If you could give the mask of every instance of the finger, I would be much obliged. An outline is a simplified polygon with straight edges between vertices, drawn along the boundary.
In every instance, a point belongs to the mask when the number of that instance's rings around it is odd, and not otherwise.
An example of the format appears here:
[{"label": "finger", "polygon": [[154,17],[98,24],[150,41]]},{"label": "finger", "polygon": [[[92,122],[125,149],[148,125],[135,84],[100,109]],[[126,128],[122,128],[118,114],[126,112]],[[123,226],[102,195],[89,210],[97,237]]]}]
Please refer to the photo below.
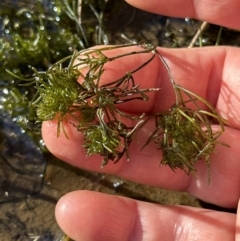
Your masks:
[{"label": "finger", "polygon": [[61,198],[56,207],[56,218],[63,231],[76,241],[84,240],[87,241],[103,241],[113,240],[118,241],[133,240],[137,241],[182,240],[234,240],[235,234],[235,229],[236,215],[208,210],[179,206],[165,206],[141,202],[121,197],[112,196],[105,194],[97,193],[86,191],[79,191],[70,193]]},{"label": "finger", "polygon": [[184,18],[187,17],[194,18],[205,21],[224,26],[232,28],[239,29],[240,27],[240,16],[238,10],[240,7],[240,2],[237,0],[233,0],[225,1],[227,0],[213,1],[214,0],[209,1],[205,1],[199,0],[195,1],[187,0],[174,0],[168,1],[152,0],[148,1],[142,0],[125,0],[130,4],[138,8],[151,12],[163,15],[176,17],[180,17]]}]

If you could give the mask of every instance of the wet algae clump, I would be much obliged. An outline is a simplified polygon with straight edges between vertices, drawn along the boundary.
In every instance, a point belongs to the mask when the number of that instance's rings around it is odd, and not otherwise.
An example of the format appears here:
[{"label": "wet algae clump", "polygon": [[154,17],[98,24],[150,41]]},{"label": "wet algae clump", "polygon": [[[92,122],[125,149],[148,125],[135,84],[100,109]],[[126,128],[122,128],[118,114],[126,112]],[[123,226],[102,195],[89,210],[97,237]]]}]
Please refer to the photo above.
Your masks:
[{"label": "wet algae clump", "polygon": [[[159,90],[155,88],[147,89],[141,89],[134,79],[133,74],[146,66],[156,55],[151,53],[156,47],[141,44],[138,51],[117,55],[113,57],[107,57],[104,53],[110,50],[118,48],[126,48],[134,44],[125,45],[95,49],[82,50],[54,64],[46,72],[39,72],[35,70],[34,78],[26,79],[21,79],[24,84],[30,85],[34,83],[37,91],[31,103],[32,106],[36,108],[37,118],[40,121],[51,120],[56,118],[58,122],[57,136],[62,131],[67,135],[64,130],[63,120],[68,121],[68,117],[71,116],[71,124],[76,127],[78,131],[82,132],[85,138],[83,145],[88,155],[99,154],[103,157],[102,167],[110,160],[116,162],[125,154],[129,157],[128,149],[133,137],[143,122],[144,113],[138,116],[133,116],[123,112],[117,105],[134,100],[139,100],[146,101],[149,99],[147,93]],[[150,53],[148,60],[135,69],[130,70],[121,77],[110,82],[104,85],[101,84],[101,77],[104,72],[104,64],[126,56]],[[131,119],[137,123],[131,126],[126,125],[122,120]],[[63,67],[66,61],[70,63],[66,67]],[[83,83],[79,83],[79,78],[83,79]],[[17,78],[18,77],[8,72]]]},{"label": "wet algae clump", "polygon": [[[67,135],[64,130],[63,120],[67,121],[83,134],[84,138],[83,147],[88,155],[98,154],[103,157],[101,168],[110,161],[118,162],[124,154],[130,159],[129,147],[138,131],[149,121],[154,119],[157,128],[150,135],[143,148],[153,141],[162,152],[161,165],[168,165],[172,170],[181,169],[188,174],[195,174],[196,170],[194,166],[200,159],[205,160],[209,171],[209,182],[210,180],[210,156],[213,151],[219,137],[224,130],[224,121],[217,113],[213,106],[200,96],[176,84],[165,61],[154,45],[143,43],[129,44],[79,51],[53,65],[45,72],[35,72],[33,79],[24,79],[31,84],[35,82],[36,94],[32,104],[36,109],[39,121],[58,119],[57,136],[62,131]],[[129,103],[134,100],[149,101],[149,92],[162,92],[157,88],[142,89],[136,82],[133,74],[146,67],[156,56],[160,59],[168,72],[170,81],[176,96],[176,101],[168,111],[152,114],[147,117],[145,112],[137,116],[122,112],[118,106],[125,102]],[[100,84],[105,64],[127,56],[149,54],[149,58],[135,69],[127,71],[118,79],[114,79],[105,84]],[[126,48],[126,53],[107,58],[107,52],[118,48]],[[219,124],[221,130],[213,132],[212,127],[213,120]],[[135,122],[130,126],[125,124],[127,118]],[[139,50],[131,51],[125,47],[136,46]],[[61,66],[70,58],[70,64],[66,67]],[[203,104],[209,108],[205,111],[199,107]],[[194,106],[194,110],[190,108],[190,104]],[[68,115],[72,120],[68,121]],[[82,79],[81,84],[78,78]]]}]

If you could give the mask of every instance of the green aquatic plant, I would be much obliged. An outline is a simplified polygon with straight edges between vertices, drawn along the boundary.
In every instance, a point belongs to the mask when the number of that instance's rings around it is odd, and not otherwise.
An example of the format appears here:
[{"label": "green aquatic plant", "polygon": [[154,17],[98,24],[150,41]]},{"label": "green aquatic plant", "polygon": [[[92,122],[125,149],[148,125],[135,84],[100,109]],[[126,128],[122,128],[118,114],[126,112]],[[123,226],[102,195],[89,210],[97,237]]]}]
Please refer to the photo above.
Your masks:
[{"label": "green aquatic plant", "polygon": [[[134,135],[143,121],[144,113],[138,116],[133,115],[122,112],[117,105],[134,100],[147,101],[149,92],[158,91],[158,88],[142,89],[135,82],[133,74],[146,66],[156,56],[152,52],[156,49],[152,45],[140,44],[139,43],[94,49],[82,50],[53,64],[47,71],[40,72],[33,68],[34,76],[28,79],[20,78],[14,74],[9,72],[10,74],[19,79],[21,85],[26,86],[34,84],[37,91],[31,103],[36,109],[37,117],[37,121],[43,121],[57,119],[58,123],[57,134],[59,136],[62,130],[67,137],[64,127],[63,122],[66,121],[76,127],[78,131],[83,133],[84,137],[83,147],[85,148],[88,155],[96,154],[100,154],[103,158],[102,166],[106,165],[109,159],[116,162],[125,154],[129,160],[129,153],[128,149]],[[149,53],[149,59],[136,68],[125,73],[118,79],[114,79],[106,84],[101,84],[101,78],[104,72],[104,67],[106,63],[111,62],[129,55],[142,54]],[[140,45],[139,50],[118,55],[108,58],[106,53],[110,50],[118,48],[125,48],[134,45]],[[124,123],[126,119],[134,120],[135,124],[129,126]]]},{"label": "green aquatic plant", "polygon": [[[144,147],[150,143],[155,142],[159,149],[162,150],[162,158],[160,162],[161,165],[167,165],[174,171],[177,169],[182,169],[188,174],[194,174],[196,171],[195,164],[201,159],[205,160],[209,174],[209,182],[210,180],[210,156],[216,145],[220,143],[226,146],[226,144],[217,141],[218,137],[224,132],[224,119],[220,117],[216,110],[208,101],[192,92],[176,84],[164,59],[163,59],[159,53],[159,56],[166,68],[176,96],[176,103],[167,111],[160,113],[156,113],[147,120],[154,118],[156,128],[145,143]],[[218,131],[213,131],[212,126],[213,123],[219,125],[220,127]],[[207,110],[200,108],[204,104]]]},{"label": "green aquatic plant", "polygon": [[[123,45],[111,46],[82,50],[55,63],[46,71],[40,72],[33,68],[34,75],[31,79],[18,78],[23,86],[34,84],[37,91],[31,103],[36,108],[37,120],[42,121],[57,119],[58,123],[57,133],[58,137],[62,131],[67,135],[62,122],[66,122],[72,125],[83,134],[84,140],[82,147],[86,150],[87,155],[100,154],[103,158],[101,167],[105,166],[109,161],[118,162],[124,154],[130,159],[129,147],[138,131],[149,121],[154,119],[156,128],[149,136],[144,147],[152,142],[156,143],[158,149],[162,150],[161,165],[168,165],[172,170],[183,169],[187,174],[196,173],[195,165],[200,159],[204,159],[209,171],[210,165],[209,158],[215,147],[218,138],[224,130],[224,121],[218,114],[212,105],[206,100],[192,92],[176,84],[165,61],[154,45],[142,43],[132,43]],[[154,114],[148,117],[143,113],[137,116],[123,112],[118,104],[135,100],[149,101],[148,93],[160,90],[156,88],[141,89],[139,84],[135,83],[134,74],[149,64],[157,55],[167,69],[176,97],[176,101],[169,110]],[[102,79],[105,69],[105,64],[130,55],[139,55],[148,54],[149,58],[136,68],[123,73],[122,77],[110,81],[106,84],[102,84]],[[107,52],[118,48],[126,48],[126,52],[109,58]],[[221,126],[219,131],[213,131],[212,126],[213,121]],[[127,47],[138,46],[138,50],[128,52]],[[134,124],[129,125],[125,124],[128,119]],[[203,103],[207,109],[202,109]]]}]

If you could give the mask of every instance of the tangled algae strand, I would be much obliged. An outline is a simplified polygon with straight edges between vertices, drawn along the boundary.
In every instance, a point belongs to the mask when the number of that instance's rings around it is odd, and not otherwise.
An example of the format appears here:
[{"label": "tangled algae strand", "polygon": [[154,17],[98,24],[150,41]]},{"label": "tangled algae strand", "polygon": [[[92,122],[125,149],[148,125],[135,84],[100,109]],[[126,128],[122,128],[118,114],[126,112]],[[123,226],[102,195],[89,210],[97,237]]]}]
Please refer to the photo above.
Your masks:
[{"label": "tangled algae strand", "polygon": [[[188,175],[193,174],[197,171],[194,165],[201,159],[203,159],[207,165],[209,176],[208,182],[210,182],[210,162],[209,158],[215,147],[218,143],[228,146],[224,143],[218,142],[217,139],[224,131],[224,121],[211,104],[205,99],[175,83],[171,74],[170,70],[162,56],[158,53],[159,57],[166,68],[176,96],[176,103],[167,111],[155,114],[147,119],[146,122],[153,118],[155,119],[155,129],[146,142],[144,147],[150,143],[155,142],[159,149],[162,150],[162,158],[159,165],[167,165],[174,171],[177,169],[183,169]],[[219,125],[220,127],[218,131],[213,131],[212,126],[213,123]],[[207,108],[207,110],[200,108],[204,104]]]},{"label": "tangled algae strand", "polygon": [[[84,137],[83,147],[85,148],[87,155],[100,154],[103,158],[102,167],[107,164],[109,160],[116,162],[125,154],[129,160],[129,147],[135,134],[138,130],[140,125],[144,120],[144,113],[137,115],[128,114],[121,111],[118,105],[126,102],[130,102],[134,100],[146,101],[149,99],[148,94],[150,92],[158,91],[158,88],[142,89],[135,82],[133,74],[143,68],[151,62],[155,56],[155,47],[143,43],[114,46],[105,46],[101,48],[83,50],[79,52],[74,52],[73,55],[67,57],[54,64],[45,72],[39,72],[34,69],[34,77],[28,80],[21,79],[23,85],[27,85],[35,83],[36,93],[31,103],[36,108],[37,120],[42,121],[57,119],[58,124],[57,135],[59,136],[62,130],[68,138],[63,123],[64,121],[73,125]],[[114,79],[106,84],[101,84],[101,78],[104,72],[106,63],[110,62],[123,57],[138,54],[149,54],[149,58],[135,69],[130,70],[125,73],[118,79]],[[135,45],[139,46],[139,50],[133,51],[126,50],[126,53],[117,55],[112,57],[107,57],[106,53],[113,49],[129,47]],[[125,125],[127,119],[131,120],[132,125]]]}]

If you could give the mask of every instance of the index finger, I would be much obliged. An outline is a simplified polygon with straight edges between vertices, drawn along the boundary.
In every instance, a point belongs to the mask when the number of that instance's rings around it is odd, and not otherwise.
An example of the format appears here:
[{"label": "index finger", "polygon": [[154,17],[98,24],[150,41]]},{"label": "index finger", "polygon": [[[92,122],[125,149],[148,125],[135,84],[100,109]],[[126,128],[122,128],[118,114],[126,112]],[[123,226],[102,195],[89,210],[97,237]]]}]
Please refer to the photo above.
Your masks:
[{"label": "index finger", "polygon": [[183,17],[181,18],[187,17],[194,18],[216,24],[236,29],[240,29],[240,17],[239,13],[240,3],[238,0],[222,0],[216,1],[212,0],[208,1],[196,0],[197,1],[187,0],[172,0],[168,1],[154,0],[125,0],[130,4],[136,7],[150,12],[169,16],[178,17]]}]

